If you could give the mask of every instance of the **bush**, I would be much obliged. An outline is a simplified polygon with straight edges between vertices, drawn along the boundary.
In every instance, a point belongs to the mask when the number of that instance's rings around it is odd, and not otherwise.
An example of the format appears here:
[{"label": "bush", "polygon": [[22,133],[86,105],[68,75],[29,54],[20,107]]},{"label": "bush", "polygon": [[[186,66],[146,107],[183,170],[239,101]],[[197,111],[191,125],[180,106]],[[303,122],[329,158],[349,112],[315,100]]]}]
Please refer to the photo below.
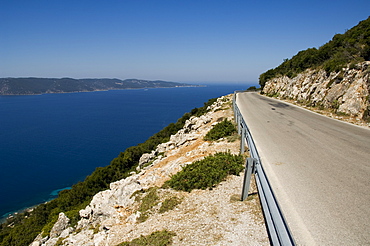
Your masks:
[{"label": "bush", "polygon": [[236,133],[236,127],[233,125],[234,124],[226,119],[225,120],[221,122],[216,125],[208,132],[204,138],[205,141],[214,141],[219,139],[222,138],[230,136]]},{"label": "bush", "polygon": [[209,156],[202,160],[193,163],[185,167],[183,170],[172,176],[170,180],[166,181],[165,187],[169,186],[170,187],[177,190],[181,190],[189,192],[194,189],[204,189],[211,188],[218,184],[222,181],[229,175],[238,175],[243,169],[244,158],[240,155],[233,155],[229,153],[217,153],[214,155]]},{"label": "bush", "polygon": [[172,237],[176,235],[175,233],[167,231],[168,230],[164,230],[162,231],[157,231],[147,236],[139,236],[141,237],[135,239],[130,242],[124,242],[118,245],[119,246],[143,246],[147,245],[154,246],[163,246],[170,245],[172,242]]},{"label": "bush", "polygon": [[260,90],[260,88],[256,88],[255,86],[251,86],[245,91],[256,91]]},{"label": "bush", "polygon": [[159,213],[163,213],[173,209],[174,208],[179,204],[181,203],[181,200],[179,198],[175,197],[170,197],[163,201],[162,205],[159,211]]}]

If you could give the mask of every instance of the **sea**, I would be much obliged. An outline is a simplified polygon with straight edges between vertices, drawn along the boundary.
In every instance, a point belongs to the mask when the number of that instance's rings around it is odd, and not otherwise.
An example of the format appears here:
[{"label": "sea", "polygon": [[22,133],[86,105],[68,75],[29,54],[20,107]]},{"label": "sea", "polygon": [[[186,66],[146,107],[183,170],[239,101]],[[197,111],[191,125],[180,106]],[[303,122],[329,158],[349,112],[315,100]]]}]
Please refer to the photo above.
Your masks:
[{"label": "sea", "polygon": [[0,96],[0,218],[4,218],[15,212],[50,200],[57,197],[59,191],[70,188],[73,184],[82,181],[98,167],[109,165],[112,159],[116,157],[127,148],[143,142],[151,136],[196,107],[200,107],[209,99],[233,93],[236,90],[244,90],[255,84],[228,84],[209,84],[202,87],[185,87],[105,91],[74,93],[13,96]]}]

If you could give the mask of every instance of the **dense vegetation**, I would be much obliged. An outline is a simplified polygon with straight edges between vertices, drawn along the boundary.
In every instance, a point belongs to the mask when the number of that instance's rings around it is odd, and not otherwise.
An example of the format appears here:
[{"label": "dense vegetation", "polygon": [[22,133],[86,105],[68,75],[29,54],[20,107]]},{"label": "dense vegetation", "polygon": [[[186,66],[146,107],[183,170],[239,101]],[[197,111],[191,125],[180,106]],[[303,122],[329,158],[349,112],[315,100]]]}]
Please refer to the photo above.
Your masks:
[{"label": "dense vegetation", "polygon": [[106,90],[136,88],[149,88],[168,87],[189,86],[189,85],[181,83],[161,81],[153,81],[133,79],[119,80],[121,79],[83,79],[63,78],[59,79],[53,78],[34,78],[0,78],[0,95],[27,95],[49,93],[62,93],[88,91]]},{"label": "dense vegetation", "polygon": [[298,52],[297,54],[290,59],[285,59],[283,63],[274,69],[271,69],[260,75],[259,79],[259,83],[262,89],[266,82],[271,79],[278,76],[284,75],[292,78],[309,68],[316,69],[323,69],[328,73],[335,71],[338,72],[342,68],[349,64],[354,64],[358,62],[370,60],[370,16],[369,18],[361,22],[356,26],[342,34],[337,34],[327,43],[319,48],[310,48],[306,50]]},{"label": "dense vegetation", "polygon": [[170,180],[166,181],[164,187],[168,186],[172,188],[177,190],[181,190],[189,192],[195,189],[204,189],[211,188],[219,183],[225,179],[227,175],[239,175],[243,168],[243,164],[244,160],[243,156],[239,155],[233,155],[229,153],[218,153],[207,157],[202,160],[198,161],[186,166],[183,170],[172,176]]},{"label": "dense vegetation", "polygon": [[227,137],[237,133],[236,128],[233,123],[226,119],[221,122],[217,124],[208,132],[204,138],[204,140],[209,141],[213,141],[217,140],[221,138]]},{"label": "dense vegetation", "polygon": [[126,177],[137,167],[139,159],[143,153],[148,153],[155,149],[158,144],[168,141],[171,136],[184,126],[186,120],[193,116],[199,116],[207,112],[207,107],[218,99],[211,99],[202,107],[193,109],[190,113],[186,113],[175,123],[170,124],[159,132],[152,136],[145,142],[129,148],[119,154],[119,156],[111,161],[110,165],[103,167],[99,167],[83,181],[72,186],[72,189],[61,191],[56,199],[44,204],[39,205],[31,212],[25,212],[8,220],[8,221],[0,226],[0,246],[22,245],[29,245],[38,234],[43,230],[45,234],[49,233],[53,225],[56,221],[60,212],[64,212],[71,220],[72,225],[79,220],[79,210],[85,207],[96,193],[109,188],[110,183]]},{"label": "dense vegetation", "polygon": [[250,86],[249,89],[248,87],[246,91],[251,92],[255,91],[259,91],[260,89],[261,88],[257,88],[254,86]]}]

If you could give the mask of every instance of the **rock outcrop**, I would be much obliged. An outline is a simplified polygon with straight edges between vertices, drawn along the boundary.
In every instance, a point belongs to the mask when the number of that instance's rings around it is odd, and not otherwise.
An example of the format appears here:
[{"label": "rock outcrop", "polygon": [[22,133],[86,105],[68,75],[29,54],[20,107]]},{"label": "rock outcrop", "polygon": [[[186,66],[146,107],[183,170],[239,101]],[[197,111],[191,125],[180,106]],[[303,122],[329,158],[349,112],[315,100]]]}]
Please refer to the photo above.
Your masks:
[{"label": "rock outcrop", "polygon": [[341,71],[328,74],[323,70],[315,70],[309,69],[293,78],[282,76],[271,79],[265,85],[262,92],[271,96],[277,96],[283,98],[292,99],[307,105],[325,108],[329,109],[333,109],[336,113],[343,114],[366,120],[370,119],[370,61],[366,61],[342,69]]},{"label": "rock outcrop", "polygon": [[[268,245],[268,239],[259,205],[258,199],[252,199],[249,205],[236,199],[230,201],[231,192],[240,193],[234,187],[241,188],[242,182],[240,177],[235,176],[232,181],[214,190],[212,194],[206,191],[192,191],[196,198],[189,193],[160,188],[166,180],[179,171],[185,166],[210,154],[229,151],[236,155],[239,151],[239,141],[231,142],[224,140],[213,142],[209,142],[202,140],[208,131],[223,118],[233,119],[233,114],[231,108],[231,95],[218,99],[209,109],[208,113],[199,117],[192,117],[186,121],[184,127],[175,134],[171,136],[169,141],[161,144],[152,152],[142,155],[137,170],[128,177],[110,184],[110,189],[97,193],[88,206],[78,212],[81,218],[76,227],[69,226],[69,220],[62,212],[49,237],[43,238],[39,235],[31,246],[76,245],[116,245],[123,241],[129,241],[143,234],[149,234],[155,231],[164,229],[176,232],[177,245],[202,245],[206,242],[212,245],[230,245],[244,241],[253,244]],[[139,211],[140,201],[135,197],[156,186],[162,198],[152,209],[151,217],[143,224],[142,217],[143,211]],[[156,212],[167,197],[176,197],[183,202],[179,208],[163,214]],[[204,234],[204,226],[213,228]]]}]

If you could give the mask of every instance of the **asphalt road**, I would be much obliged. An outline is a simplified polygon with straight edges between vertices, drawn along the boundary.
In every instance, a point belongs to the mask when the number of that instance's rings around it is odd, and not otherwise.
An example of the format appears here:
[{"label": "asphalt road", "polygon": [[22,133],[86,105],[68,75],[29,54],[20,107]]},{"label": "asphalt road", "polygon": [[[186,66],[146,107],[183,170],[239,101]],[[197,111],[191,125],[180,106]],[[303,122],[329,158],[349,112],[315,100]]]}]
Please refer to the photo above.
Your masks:
[{"label": "asphalt road", "polygon": [[370,245],[370,130],[335,120],[278,100],[265,97],[255,93],[237,93],[237,104],[250,130],[260,156],[262,164],[295,240],[298,245]]}]

